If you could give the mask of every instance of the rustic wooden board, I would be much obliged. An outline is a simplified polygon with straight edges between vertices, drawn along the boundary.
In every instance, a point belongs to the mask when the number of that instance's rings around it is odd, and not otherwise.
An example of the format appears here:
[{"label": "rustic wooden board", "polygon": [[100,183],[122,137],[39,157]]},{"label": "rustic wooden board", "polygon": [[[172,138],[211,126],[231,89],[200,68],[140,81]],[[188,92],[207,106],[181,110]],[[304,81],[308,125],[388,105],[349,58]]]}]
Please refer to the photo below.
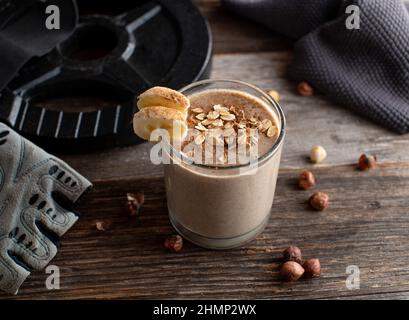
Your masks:
[{"label": "rustic wooden board", "polygon": [[[288,133],[283,154],[276,199],[269,225],[264,233],[255,241],[241,249],[228,251],[210,252],[187,243],[183,252],[177,255],[166,253],[162,248],[162,240],[172,229],[168,221],[161,167],[150,164],[148,144],[78,155],[62,155],[65,160],[95,183],[95,190],[83,199],[81,208],[82,218],[64,238],[60,252],[53,262],[62,269],[62,289],[58,291],[47,291],[44,284],[46,276],[43,272],[35,272],[23,286],[19,297],[0,295],[0,298],[30,299],[127,298],[246,298],[391,299],[409,299],[408,233],[409,227],[408,205],[409,181],[409,135],[396,135],[337,105],[319,95],[309,98],[299,97],[286,77],[286,68],[292,62],[291,41],[226,12],[217,0],[195,0],[208,18],[213,29],[215,54],[212,77],[239,79],[253,83],[266,90],[273,88],[280,92],[288,123]],[[311,212],[305,202],[310,193],[295,189],[295,178],[303,168],[313,168],[304,160],[310,146],[318,143],[324,145],[329,154],[328,161],[314,169],[318,176],[320,189],[331,193],[332,207],[324,213]],[[278,276],[281,250],[290,244],[297,244],[302,247],[305,257],[319,257],[323,267],[323,278],[290,284],[283,283]],[[131,219],[122,212],[125,192],[145,190],[147,202],[139,219]],[[379,170],[366,173],[357,172],[351,165],[362,152],[376,153],[383,163]],[[361,290],[350,291],[345,288],[346,265],[357,264],[361,271]],[[97,220],[111,221],[113,225],[109,231],[99,233],[94,226]]]},{"label": "rustic wooden board", "polygon": [[[358,172],[353,165],[315,168],[319,189],[329,193],[331,197],[331,208],[321,213],[310,210],[305,202],[311,192],[298,190],[296,186],[297,169],[284,169],[280,170],[276,199],[266,231],[253,242],[240,249],[211,252],[187,242],[181,254],[166,253],[162,247],[163,240],[172,229],[168,220],[163,182],[161,178],[97,181],[94,190],[83,199],[81,208],[82,218],[65,237],[59,254],[53,263],[61,268],[61,290],[49,291],[44,286],[46,275],[36,271],[23,286],[18,297],[0,295],[1,298],[75,299],[84,298],[264,298],[278,299],[289,298],[374,298],[378,293],[380,298],[396,297],[409,299],[409,252],[407,248],[409,232],[409,161],[398,165],[387,163],[370,172]],[[319,279],[307,280],[289,284],[282,282],[278,274],[282,249],[291,244],[301,245],[305,258],[317,257],[321,260],[323,276]],[[139,219],[131,218],[124,214],[123,207],[126,192],[144,190],[146,197],[146,203]],[[361,273],[360,289],[351,291],[345,287],[346,271],[348,265],[358,265]],[[104,232],[96,230],[95,221],[108,221],[112,223],[111,229]]]},{"label": "rustic wooden board", "polygon": [[218,0],[195,0],[202,12],[208,19],[211,26],[213,35],[214,50],[215,54],[226,53],[255,52],[272,51],[288,49],[292,47],[292,40],[286,38],[252,22],[246,20],[231,13],[222,6]]}]

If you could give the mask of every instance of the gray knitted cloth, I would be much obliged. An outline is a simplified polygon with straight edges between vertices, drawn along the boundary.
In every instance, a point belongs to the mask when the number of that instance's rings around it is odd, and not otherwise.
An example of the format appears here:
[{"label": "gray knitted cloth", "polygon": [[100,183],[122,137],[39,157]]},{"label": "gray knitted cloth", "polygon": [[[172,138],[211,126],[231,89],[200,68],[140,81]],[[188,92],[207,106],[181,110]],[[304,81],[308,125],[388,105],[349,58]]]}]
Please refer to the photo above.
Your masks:
[{"label": "gray knitted cloth", "polygon": [[[403,3],[399,0],[245,0],[224,0],[224,4],[230,9],[243,16],[265,25],[275,31],[298,40],[295,45],[295,58],[289,69],[289,77],[295,81],[307,81],[318,91],[327,95],[334,101],[365,115],[376,122],[399,133],[409,133],[409,15]],[[345,20],[351,15],[345,12],[348,5],[357,5],[360,10],[360,29],[347,29]]]}]

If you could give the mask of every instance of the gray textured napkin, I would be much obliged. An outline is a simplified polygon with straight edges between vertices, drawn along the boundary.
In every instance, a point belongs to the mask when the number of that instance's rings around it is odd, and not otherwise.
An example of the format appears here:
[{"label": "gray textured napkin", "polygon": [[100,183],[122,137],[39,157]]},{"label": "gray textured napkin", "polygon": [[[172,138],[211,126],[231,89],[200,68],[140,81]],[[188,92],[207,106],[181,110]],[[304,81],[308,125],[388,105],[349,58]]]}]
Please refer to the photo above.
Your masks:
[{"label": "gray textured napkin", "polygon": [[[234,12],[263,24],[275,31],[298,40],[295,45],[295,58],[289,69],[289,77],[296,81],[307,81],[320,92],[324,93],[336,102],[350,108],[399,133],[409,133],[409,15],[403,3],[399,0],[229,0],[224,0],[224,4]],[[360,9],[360,29],[347,30],[345,23],[348,16],[345,9],[350,5],[357,5]]]},{"label": "gray textured napkin", "polygon": [[59,238],[67,232],[78,219],[78,215],[74,212],[74,207],[81,195],[91,187],[91,183],[61,160],[50,155],[16,133],[4,124],[0,123],[0,289],[9,293],[16,293],[21,285],[28,276],[32,270],[40,270],[46,267],[57,253]]}]

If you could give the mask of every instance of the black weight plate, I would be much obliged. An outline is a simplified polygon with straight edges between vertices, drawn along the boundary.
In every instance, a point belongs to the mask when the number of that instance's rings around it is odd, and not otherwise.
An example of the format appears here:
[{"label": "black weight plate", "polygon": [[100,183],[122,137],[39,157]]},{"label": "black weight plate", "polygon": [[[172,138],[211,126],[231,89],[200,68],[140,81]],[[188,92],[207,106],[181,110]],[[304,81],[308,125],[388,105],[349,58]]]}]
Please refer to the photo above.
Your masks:
[{"label": "black weight plate", "polygon": [[0,100],[0,118],[29,138],[49,150],[72,152],[105,147],[128,145],[139,141],[132,132],[132,117],[136,109],[135,104],[136,96],[151,86],[160,85],[178,89],[194,81],[208,76],[211,62],[212,38],[206,21],[190,0],[152,0],[148,1],[116,0],[114,6],[111,0],[77,0],[80,17],[80,22],[72,36],[49,54],[31,60],[3,92]]}]

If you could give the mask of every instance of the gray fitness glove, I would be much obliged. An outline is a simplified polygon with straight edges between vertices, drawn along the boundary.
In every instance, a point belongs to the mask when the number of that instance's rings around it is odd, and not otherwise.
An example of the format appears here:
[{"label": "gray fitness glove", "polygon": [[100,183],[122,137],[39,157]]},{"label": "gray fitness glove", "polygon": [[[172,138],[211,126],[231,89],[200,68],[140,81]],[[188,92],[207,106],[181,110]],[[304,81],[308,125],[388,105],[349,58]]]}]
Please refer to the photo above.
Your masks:
[{"label": "gray fitness glove", "polygon": [[20,286],[29,275],[32,270],[42,270],[53,258],[57,252],[59,238],[69,230],[77,220],[79,216],[72,210],[75,204],[84,192],[91,187],[92,184],[62,161],[50,155],[16,133],[4,124],[0,123],[0,289],[7,292],[16,294]]}]

